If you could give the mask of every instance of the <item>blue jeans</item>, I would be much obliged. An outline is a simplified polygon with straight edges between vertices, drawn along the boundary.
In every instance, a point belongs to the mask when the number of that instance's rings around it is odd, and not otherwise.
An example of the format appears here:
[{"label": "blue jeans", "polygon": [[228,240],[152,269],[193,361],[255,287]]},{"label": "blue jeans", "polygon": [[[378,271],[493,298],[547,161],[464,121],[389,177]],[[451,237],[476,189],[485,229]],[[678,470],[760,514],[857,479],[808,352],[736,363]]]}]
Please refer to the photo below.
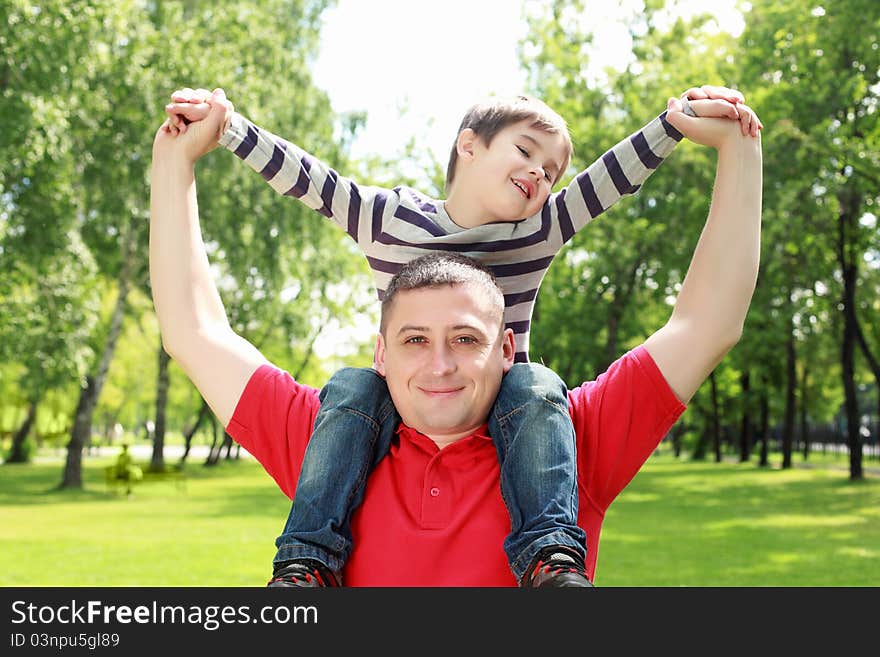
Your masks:
[{"label": "blue jeans", "polygon": [[[541,549],[550,545],[565,545],[585,557],[585,533],[577,524],[577,478],[575,436],[568,409],[566,386],[552,370],[534,363],[516,363],[503,378],[501,387],[488,419],[488,427],[497,451],[500,465],[501,493],[511,518],[511,530],[503,545],[512,570],[518,582]],[[317,559],[333,570],[340,570],[350,554],[352,543],[350,521],[353,510],[362,502],[368,473],[388,453],[399,419],[383,378],[372,369],[345,368],[336,373],[320,392],[321,405],[305,455],[292,507],[282,534],[276,540],[275,564],[303,557]]]}]

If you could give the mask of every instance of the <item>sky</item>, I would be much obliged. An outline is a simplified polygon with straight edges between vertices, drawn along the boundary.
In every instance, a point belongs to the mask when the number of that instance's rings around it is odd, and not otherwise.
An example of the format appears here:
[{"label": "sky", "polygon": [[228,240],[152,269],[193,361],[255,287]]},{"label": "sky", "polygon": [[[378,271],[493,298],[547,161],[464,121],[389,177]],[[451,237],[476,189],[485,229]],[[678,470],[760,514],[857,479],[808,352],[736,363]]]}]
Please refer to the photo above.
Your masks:
[{"label": "sky", "polygon": [[[425,139],[427,148],[444,164],[461,117],[471,104],[489,95],[508,95],[525,91],[525,78],[519,67],[517,44],[527,33],[523,13],[545,3],[539,0],[338,0],[336,6],[325,12],[321,38],[321,49],[313,69],[315,84],[328,92],[335,112],[367,111],[368,122],[352,149],[352,156],[396,154],[413,135]],[[587,0],[583,18],[598,27],[591,62],[598,67],[613,61],[626,61],[629,55],[629,36],[620,18],[642,8],[642,0]],[[679,11],[687,16],[698,9],[714,14],[725,29],[736,30],[740,21],[732,0],[718,0],[708,3],[697,0],[679,0]]]},{"label": "sky", "polygon": [[[518,44],[527,31],[523,13],[544,4],[543,0],[340,0],[325,12],[320,42],[321,48],[313,67],[314,83],[328,93],[334,112],[365,111],[368,121],[351,148],[354,159],[375,154],[389,159],[402,151],[407,141],[415,136],[443,167],[463,113],[471,104],[489,95],[508,95],[525,91],[525,77],[519,67]],[[585,0],[586,10],[582,18],[597,28],[590,64],[602,68],[612,61],[627,62],[630,48],[629,34],[620,18],[642,8],[642,0]],[[315,346],[318,357],[347,356],[347,345],[374,339],[376,318],[362,317],[351,330],[329,325]],[[735,0],[714,0],[708,10],[702,0],[678,0],[679,10],[684,16],[699,10],[713,13],[722,27],[735,33],[742,25],[734,6]]]}]

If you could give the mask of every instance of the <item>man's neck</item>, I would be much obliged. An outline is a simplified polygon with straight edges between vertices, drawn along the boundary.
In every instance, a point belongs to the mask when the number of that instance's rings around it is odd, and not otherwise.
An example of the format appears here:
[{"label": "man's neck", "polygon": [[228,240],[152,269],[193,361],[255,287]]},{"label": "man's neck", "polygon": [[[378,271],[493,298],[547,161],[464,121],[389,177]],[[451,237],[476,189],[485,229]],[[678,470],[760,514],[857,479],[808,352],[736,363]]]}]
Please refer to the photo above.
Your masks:
[{"label": "man's neck", "polygon": [[441,450],[463,439],[471,436],[475,434],[487,433],[488,430],[485,423],[462,432],[446,434],[426,433],[414,427],[402,423],[406,428],[427,438],[436,444],[439,450]]}]

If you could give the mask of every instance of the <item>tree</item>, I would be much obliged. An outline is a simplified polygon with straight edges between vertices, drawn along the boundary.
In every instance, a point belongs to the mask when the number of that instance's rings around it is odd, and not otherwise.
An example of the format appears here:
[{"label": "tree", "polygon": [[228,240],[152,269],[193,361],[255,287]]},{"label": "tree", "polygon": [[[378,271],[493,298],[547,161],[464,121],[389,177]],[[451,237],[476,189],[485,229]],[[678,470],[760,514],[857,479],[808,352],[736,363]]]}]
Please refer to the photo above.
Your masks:
[{"label": "tree", "polygon": [[[0,155],[6,163],[0,177],[5,249],[13,238],[30,251],[17,250],[12,256],[48,268],[62,264],[58,258],[70,228],[80,234],[101,279],[113,292],[114,303],[89,336],[88,345],[94,354],[82,379],[61,487],[81,487],[81,449],[91,439],[92,425],[126,323],[140,316],[131,306],[136,293],[149,296],[146,253],[148,191],[145,184],[152,135],[161,121],[161,109],[172,90],[187,83],[222,86],[255,119],[302,136],[303,145],[333,163],[341,159],[326,96],[315,89],[308,70],[316,48],[323,0],[276,0],[238,3],[233,10],[218,12],[209,5],[186,2],[49,2],[36,6],[17,0],[2,7],[6,31],[0,69],[3,120],[25,128],[0,137]],[[207,236],[216,250],[213,255],[234,326],[283,364],[285,357],[307,355],[317,328],[315,308],[323,305],[337,310],[342,320],[357,307],[351,300],[362,291],[365,271],[341,245],[344,237],[304,208],[271,192],[259,178],[227,153],[213,155],[202,164],[199,189]],[[337,280],[353,280],[356,285],[333,288]],[[160,396],[156,414],[161,417],[164,405]]]},{"label": "tree", "polygon": [[862,478],[862,452],[856,391],[857,363],[855,358],[861,323],[857,313],[860,303],[861,266],[866,253],[877,247],[877,231],[869,229],[861,219],[877,201],[879,159],[875,145],[880,134],[876,110],[880,69],[880,8],[873,2],[862,0],[818,6],[805,0],[789,0],[783,3],[763,1],[754,2],[742,40],[745,65],[753,77],[767,84],[767,103],[788,118],[780,126],[790,146],[785,157],[808,164],[810,169],[787,183],[812,190],[819,216],[834,216],[835,232],[823,231],[836,256],[835,286],[839,291],[843,323],[840,344],[841,373],[850,457],[850,478]]}]

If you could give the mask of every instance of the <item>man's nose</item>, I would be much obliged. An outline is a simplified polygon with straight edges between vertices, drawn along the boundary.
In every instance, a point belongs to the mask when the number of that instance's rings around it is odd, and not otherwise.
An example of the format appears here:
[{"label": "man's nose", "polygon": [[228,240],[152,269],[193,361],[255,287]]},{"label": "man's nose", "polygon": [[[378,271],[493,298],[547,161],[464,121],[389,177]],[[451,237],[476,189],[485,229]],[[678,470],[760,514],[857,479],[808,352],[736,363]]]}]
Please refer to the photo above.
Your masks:
[{"label": "man's nose", "polygon": [[442,376],[447,375],[454,371],[456,367],[454,359],[454,355],[448,345],[444,344],[438,344],[432,351],[429,365],[433,376]]}]

